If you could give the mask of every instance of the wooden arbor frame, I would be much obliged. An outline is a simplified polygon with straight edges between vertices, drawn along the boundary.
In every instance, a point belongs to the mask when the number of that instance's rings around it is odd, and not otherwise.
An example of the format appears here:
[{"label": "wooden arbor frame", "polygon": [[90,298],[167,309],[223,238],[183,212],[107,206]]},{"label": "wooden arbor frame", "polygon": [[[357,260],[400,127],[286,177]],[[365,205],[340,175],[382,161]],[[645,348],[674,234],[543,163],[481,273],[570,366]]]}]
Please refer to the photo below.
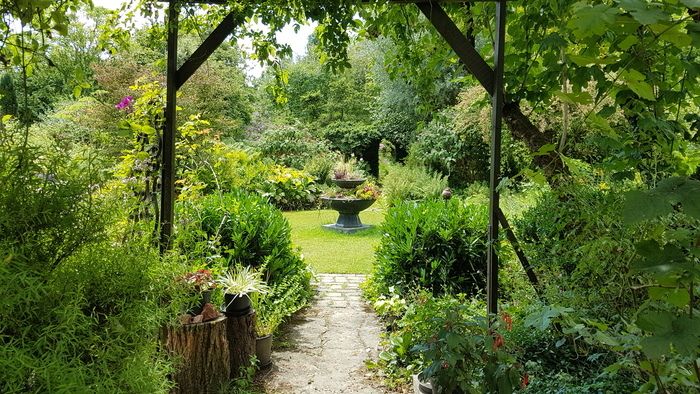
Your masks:
[{"label": "wooden arbor frame", "polygon": [[[493,68],[487,63],[440,5],[441,3],[456,2],[464,3],[470,1],[442,0],[391,0],[392,3],[414,3],[459,57],[460,61],[490,95],[492,100],[492,129],[490,138],[489,215],[487,269],[487,310],[489,314],[496,314],[498,309],[498,270],[499,264],[496,246],[499,236],[499,223],[502,225],[520,260],[530,281],[537,291],[538,283],[533,271],[523,253],[500,208],[498,186],[500,179],[501,142],[504,96],[504,57],[506,14],[506,0],[469,0],[474,1],[490,1],[496,3],[496,32]],[[178,69],[177,61],[179,4],[225,4],[227,0],[161,0],[169,3],[168,17],[166,101],[162,156],[160,227],[161,252],[169,249],[173,232],[175,183],[176,92],[243,21],[232,12],[228,14],[186,61]]]}]

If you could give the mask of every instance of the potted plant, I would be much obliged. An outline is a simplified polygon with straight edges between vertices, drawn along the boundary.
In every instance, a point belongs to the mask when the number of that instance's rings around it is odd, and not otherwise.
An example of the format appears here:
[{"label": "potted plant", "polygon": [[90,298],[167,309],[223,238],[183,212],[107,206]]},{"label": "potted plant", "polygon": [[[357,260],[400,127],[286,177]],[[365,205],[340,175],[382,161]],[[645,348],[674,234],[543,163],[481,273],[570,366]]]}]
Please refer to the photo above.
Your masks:
[{"label": "potted plant", "polygon": [[271,358],[273,338],[273,333],[282,321],[281,315],[272,311],[264,311],[258,314],[255,328],[256,332],[256,356],[259,361],[261,367],[266,367],[270,365],[272,361]]},{"label": "potted plant", "polygon": [[211,270],[207,269],[199,269],[199,270],[187,273],[179,277],[178,281],[195,293],[199,295],[199,299],[196,305],[187,312],[189,315],[195,316],[201,313],[205,305],[211,301],[211,291],[215,284]]},{"label": "potted plant", "polygon": [[247,314],[250,310],[251,303],[249,294],[256,293],[264,294],[268,292],[268,287],[262,278],[262,273],[252,269],[247,266],[235,266],[217,280],[217,282],[222,288],[224,292],[224,303],[221,310],[226,313],[240,316]]},{"label": "potted plant", "polygon": [[338,187],[346,189],[356,187],[363,183],[366,179],[363,172],[357,168],[357,161],[353,158],[347,161],[340,161],[334,166],[333,173],[333,178],[332,180]]}]

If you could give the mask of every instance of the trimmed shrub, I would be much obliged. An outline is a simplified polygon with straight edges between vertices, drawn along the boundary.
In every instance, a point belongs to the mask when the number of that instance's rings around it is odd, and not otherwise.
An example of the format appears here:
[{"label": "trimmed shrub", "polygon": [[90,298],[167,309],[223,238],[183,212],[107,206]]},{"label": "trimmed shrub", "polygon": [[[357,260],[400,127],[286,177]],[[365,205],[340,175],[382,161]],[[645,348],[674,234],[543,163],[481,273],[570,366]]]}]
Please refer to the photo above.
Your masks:
[{"label": "trimmed shrub", "polygon": [[[265,278],[273,284],[291,275],[296,275],[306,270],[306,266],[299,254],[292,246],[290,225],[279,210],[266,202],[265,198],[241,192],[208,195],[190,210],[189,225],[199,228],[203,233],[198,236],[205,236],[209,243],[215,245],[230,266],[237,264],[254,267],[265,267]],[[184,239],[186,243],[195,244],[190,240]]]},{"label": "trimmed shrub", "polygon": [[437,174],[430,174],[424,167],[418,166],[405,166],[398,164],[386,164],[386,172],[382,177],[383,194],[389,206],[396,205],[404,201],[417,201],[434,198],[439,198],[442,192],[447,186],[447,179]]},{"label": "trimmed shrub", "polygon": [[487,212],[485,206],[477,206],[467,205],[456,199],[446,201],[425,201],[420,203],[404,202],[392,208],[387,212],[382,229],[384,235],[375,255],[377,260],[372,275],[372,282],[376,288],[376,294],[389,294],[389,287],[394,286],[400,295],[416,287],[425,288],[434,294],[453,293],[477,294],[485,288]]}]

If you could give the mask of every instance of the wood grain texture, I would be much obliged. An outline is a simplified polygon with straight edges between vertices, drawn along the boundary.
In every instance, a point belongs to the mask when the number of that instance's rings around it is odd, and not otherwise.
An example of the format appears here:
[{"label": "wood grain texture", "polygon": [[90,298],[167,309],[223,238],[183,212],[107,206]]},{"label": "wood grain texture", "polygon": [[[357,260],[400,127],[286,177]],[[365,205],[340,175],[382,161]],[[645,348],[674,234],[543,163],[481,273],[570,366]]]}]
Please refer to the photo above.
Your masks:
[{"label": "wood grain texture", "polygon": [[228,382],[230,376],[229,347],[226,333],[227,325],[227,317],[219,317],[218,319],[203,323],[164,328],[162,337],[165,349],[177,359],[177,369],[172,377],[176,385],[170,393],[206,393],[217,392],[222,385]]},{"label": "wood grain texture", "polygon": [[226,330],[228,342],[230,361],[230,374],[231,379],[238,378],[241,374],[241,368],[248,366],[250,362],[250,358],[255,354],[255,342],[256,338],[255,329],[255,324],[256,316],[255,311],[251,310],[251,312],[242,316],[237,316],[227,315]]}]

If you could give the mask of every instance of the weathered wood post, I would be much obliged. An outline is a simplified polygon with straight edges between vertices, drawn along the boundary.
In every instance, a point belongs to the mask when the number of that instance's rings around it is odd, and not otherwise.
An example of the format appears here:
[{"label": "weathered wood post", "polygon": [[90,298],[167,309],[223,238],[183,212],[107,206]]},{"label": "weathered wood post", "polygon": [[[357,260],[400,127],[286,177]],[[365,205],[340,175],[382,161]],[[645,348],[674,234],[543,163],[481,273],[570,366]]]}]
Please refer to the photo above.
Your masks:
[{"label": "weathered wood post", "polygon": [[227,338],[227,318],[222,316],[214,320],[202,323],[163,328],[162,337],[164,347],[177,361],[177,370],[172,377],[176,385],[170,393],[209,393],[216,392],[229,381],[231,374],[230,366],[229,345]]},{"label": "weathered wood post", "polygon": [[249,365],[251,357],[255,354],[256,338],[255,329],[256,315],[254,310],[250,309],[244,314],[223,312],[227,316],[226,325],[226,330],[230,367],[230,378],[234,379],[241,376],[241,369]]}]

